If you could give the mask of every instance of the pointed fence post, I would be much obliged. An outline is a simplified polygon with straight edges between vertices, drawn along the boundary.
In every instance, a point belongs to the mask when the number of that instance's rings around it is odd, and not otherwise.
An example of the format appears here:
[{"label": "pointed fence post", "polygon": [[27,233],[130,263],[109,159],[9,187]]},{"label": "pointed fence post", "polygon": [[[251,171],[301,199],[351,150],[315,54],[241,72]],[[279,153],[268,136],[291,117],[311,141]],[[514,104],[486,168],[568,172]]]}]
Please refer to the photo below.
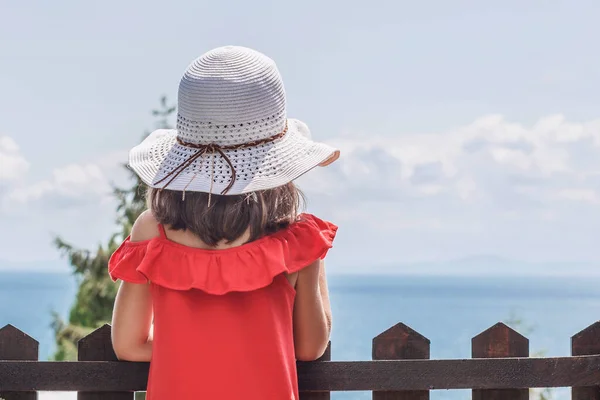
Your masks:
[{"label": "pointed fence post", "polygon": [[[78,346],[78,361],[118,361],[113,349],[111,338],[111,329],[110,325],[105,324],[79,341]],[[78,392],[77,397],[78,400],[134,400],[134,391],[124,391],[122,392]]]},{"label": "pointed fence post", "polygon": [[[37,341],[18,329],[11,325],[5,325],[0,331],[0,360],[9,361],[38,361],[39,344]],[[0,398],[7,400],[38,400],[37,392],[0,392]],[[0,387],[2,386],[0,381]]]},{"label": "pointed fence post", "polygon": [[[571,356],[596,355],[600,354],[600,321],[593,324],[576,334],[571,339]],[[572,387],[572,400],[600,400],[600,387],[596,386],[597,387]]]},{"label": "pointed fence post", "polygon": [[[425,359],[430,359],[430,341],[419,333],[402,323],[398,323],[374,338],[372,346],[372,356],[373,360]],[[429,400],[429,391],[379,392],[374,391],[372,395],[372,400]]]},{"label": "pointed fence post", "polygon": [[[300,400],[330,400],[331,397],[330,392],[300,392]],[[327,348],[325,352],[317,361],[331,361],[331,342],[329,342]]]},{"label": "pointed fence post", "polygon": [[[472,358],[495,358],[518,357],[529,357],[529,340],[503,323],[498,323],[472,339]],[[488,390],[472,390],[472,400],[529,400],[529,389],[490,389]]]}]

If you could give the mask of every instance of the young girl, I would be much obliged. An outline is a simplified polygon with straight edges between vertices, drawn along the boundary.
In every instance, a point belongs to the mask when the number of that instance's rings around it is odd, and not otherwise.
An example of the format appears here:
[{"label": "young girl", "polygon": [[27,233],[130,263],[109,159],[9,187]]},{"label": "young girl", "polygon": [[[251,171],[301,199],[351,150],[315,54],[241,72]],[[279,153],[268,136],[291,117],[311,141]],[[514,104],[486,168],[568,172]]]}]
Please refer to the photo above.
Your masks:
[{"label": "young girl", "polygon": [[277,67],[272,60],[254,50],[238,47],[225,47],[210,51],[193,62],[185,72],[179,86],[177,129],[156,131],[130,152],[130,165],[148,187],[148,210],[138,218],[131,233],[111,258],[108,271],[114,280],[122,280],[113,311],[113,347],[120,360],[151,361],[147,392],[148,400],[225,399],[290,400],[299,398],[296,371],[296,360],[314,360],[322,355],[329,340],[331,316],[323,259],[331,246],[338,227],[312,215],[300,213],[301,195],[292,181],[315,167],[328,165],[339,157],[337,149],[311,141],[308,129],[302,122],[287,118],[285,92]]}]

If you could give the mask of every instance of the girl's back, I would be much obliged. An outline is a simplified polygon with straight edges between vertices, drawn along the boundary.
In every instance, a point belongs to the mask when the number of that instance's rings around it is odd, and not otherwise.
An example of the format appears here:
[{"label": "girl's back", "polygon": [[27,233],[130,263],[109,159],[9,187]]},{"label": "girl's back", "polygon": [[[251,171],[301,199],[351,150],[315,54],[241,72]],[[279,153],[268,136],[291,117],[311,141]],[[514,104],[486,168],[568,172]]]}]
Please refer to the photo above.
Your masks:
[{"label": "girl's back", "polygon": [[[116,299],[113,317],[113,344],[119,358],[134,361],[152,361],[147,391],[149,399],[195,399],[202,398],[235,399],[298,399],[296,359],[311,360],[319,357],[325,349],[331,328],[330,308],[322,259],[331,247],[337,227],[312,215],[298,213],[301,195],[291,181],[315,166],[329,164],[339,156],[336,150],[308,139],[306,125],[285,117],[285,95],[276,67],[267,57],[248,49],[229,47],[214,50],[199,58],[188,68],[180,86],[178,130],[156,132],[130,153],[130,164],[147,185],[149,210],[141,215],[127,238],[111,258],[109,272],[112,278],[123,280]],[[244,66],[253,73],[252,79],[244,79]]]}]

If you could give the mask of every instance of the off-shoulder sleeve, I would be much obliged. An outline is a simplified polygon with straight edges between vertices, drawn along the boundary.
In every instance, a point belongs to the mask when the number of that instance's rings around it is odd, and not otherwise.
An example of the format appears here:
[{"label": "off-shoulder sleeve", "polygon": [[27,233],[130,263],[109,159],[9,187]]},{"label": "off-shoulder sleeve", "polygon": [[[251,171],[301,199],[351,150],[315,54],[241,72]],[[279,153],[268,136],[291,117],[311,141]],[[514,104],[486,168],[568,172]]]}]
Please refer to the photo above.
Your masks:
[{"label": "off-shoulder sleeve", "polygon": [[120,280],[132,283],[147,283],[147,278],[141,273],[136,270],[138,268],[146,256],[147,247],[149,242],[131,242],[130,238],[128,237],[111,256],[108,266],[110,276],[113,281]]},{"label": "off-shoulder sleeve", "polygon": [[299,220],[286,229],[239,247],[222,250],[207,250],[190,248],[162,238],[158,238],[143,245],[125,242],[113,256],[110,266],[111,277],[137,283],[149,281],[155,284],[174,290],[183,290],[198,289],[211,294],[220,295],[231,292],[242,292],[256,290],[269,285],[278,274],[296,272],[306,267],[318,259],[324,258],[332,246],[338,226],[309,214],[302,214]]}]

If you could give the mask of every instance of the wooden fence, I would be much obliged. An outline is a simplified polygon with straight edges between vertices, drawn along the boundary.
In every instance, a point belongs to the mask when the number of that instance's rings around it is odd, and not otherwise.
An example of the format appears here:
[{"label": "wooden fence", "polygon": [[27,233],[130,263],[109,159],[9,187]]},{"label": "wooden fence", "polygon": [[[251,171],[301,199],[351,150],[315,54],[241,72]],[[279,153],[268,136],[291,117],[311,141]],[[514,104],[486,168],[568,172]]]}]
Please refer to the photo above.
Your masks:
[{"label": "wooden fence", "polygon": [[[460,360],[430,360],[430,341],[401,322],[374,338],[372,346],[372,361],[335,362],[330,360],[330,350],[318,362],[298,362],[298,374],[302,400],[329,400],[331,391],[373,391],[373,400],[429,400],[429,391],[435,389],[472,389],[472,398],[476,400],[524,400],[529,398],[528,388],[572,387],[572,400],[600,400],[600,321],[571,337],[572,357],[529,358],[529,340],[500,322],[472,339],[472,358]],[[148,363],[118,362],[111,346],[110,326],[105,325],[78,342],[78,362],[38,362],[38,342],[9,324],[0,330],[0,397],[6,400],[30,400],[38,398],[35,391],[78,391],[78,400],[132,400],[134,391],[144,391],[147,379]]]}]

